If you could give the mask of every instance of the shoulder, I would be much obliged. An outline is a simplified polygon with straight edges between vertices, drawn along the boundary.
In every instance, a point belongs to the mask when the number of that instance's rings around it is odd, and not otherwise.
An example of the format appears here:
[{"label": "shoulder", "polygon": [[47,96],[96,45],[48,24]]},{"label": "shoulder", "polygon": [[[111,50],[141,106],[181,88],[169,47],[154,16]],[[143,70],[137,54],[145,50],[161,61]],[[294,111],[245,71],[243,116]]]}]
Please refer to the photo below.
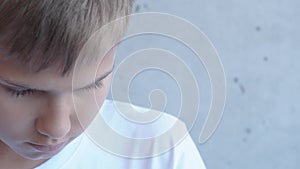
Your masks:
[{"label": "shoulder", "polygon": [[[93,145],[101,149],[100,154],[108,154],[106,160],[118,161],[124,166],[117,166],[125,169],[127,165],[136,166],[136,168],[143,168],[151,163],[152,168],[187,168],[191,169],[195,168],[200,169],[205,168],[200,155],[183,122],[177,118],[169,114],[156,111],[122,102],[106,100],[103,105],[98,116],[95,119],[86,133],[90,141],[94,143]],[[95,147],[91,149],[98,150]],[[105,125],[98,125],[101,124],[105,123]]]},{"label": "shoulder", "polygon": [[[106,99],[99,113],[87,130],[83,133],[79,148],[69,161],[64,166],[64,168],[103,168],[112,169],[116,168],[135,169],[143,169],[141,168],[153,169],[172,168],[181,169],[185,168],[192,169],[205,169],[204,165],[200,155],[187,130],[183,122],[172,116],[164,113],[160,114],[157,118],[147,123],[139,123],[125,116],[120,113],[120,107],[118,109],[114,102]],[[127,111],[127,103],[118,102],[122,109],[122,111]],[[150,112],[145,108],[134,106],[141,113],[145,113]]]}]

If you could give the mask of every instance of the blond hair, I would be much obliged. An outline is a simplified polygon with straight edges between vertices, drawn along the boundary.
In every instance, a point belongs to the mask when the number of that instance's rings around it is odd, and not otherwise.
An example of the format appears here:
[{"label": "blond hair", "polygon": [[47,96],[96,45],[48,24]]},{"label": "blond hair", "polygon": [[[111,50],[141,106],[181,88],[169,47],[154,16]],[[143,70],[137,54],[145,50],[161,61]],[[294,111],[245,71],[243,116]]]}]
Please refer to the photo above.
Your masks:
[{"label": "blond hair", "polygon": [[[6,58],[13,58],[30,67],[37,72],[45,69],[55,64],[58,64],[62,74],[67,74],[71,69],[78,56],[79,52],[83,45],[93,33],[109,22],[121,17],[129,15],[132,9],[133,0],[0,0],[0,50],[7,50]],[[118,28],[115,36],[122,35],[127,25]]]}]

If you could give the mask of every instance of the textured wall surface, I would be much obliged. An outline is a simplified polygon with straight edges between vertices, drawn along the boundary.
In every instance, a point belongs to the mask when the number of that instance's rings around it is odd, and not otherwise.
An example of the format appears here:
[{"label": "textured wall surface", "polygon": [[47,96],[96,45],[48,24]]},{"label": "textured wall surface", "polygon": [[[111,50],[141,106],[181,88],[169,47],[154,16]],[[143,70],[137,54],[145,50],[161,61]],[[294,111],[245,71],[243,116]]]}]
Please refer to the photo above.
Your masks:
[{"label": "textured wall surface", "polygon": [[[227,82],[227,101],[222,121],[213,136],[205,144],[197,144],[208,169],[295,169],[300,167],[300,132],[300,108],[299,104],[300,86],[299,72],[300,52],[300,23],[299,19],[300,13],[300,1],[294,0],[267,0],[263,1],[257,0],[229,0],[225,1],[209,0],[171,0],[137,0],[134,12],[164,12],[179,16],[194,24],[206,34],[215,46],[220,56],[225,70]],[[210,97],[210,87],[207,73],[200,61],[195,58],[192,53],[181,44],[167,38],[147,36],[140,36],[132,39],[119,48],[120,52],[117,58],[117,64],[127,55],[139,49],[152,48],[161,48],[175,53],[183,59],[193,71],[198,80],[201,97],[201,107],[196,123],[191,131],[196,143],[205,118],[209,109]],[[132,100],[137,104],[149,106],[148,100],[149,92],[153,89],[159,88],[165,92],[168,99],[166,112],[176,115],[180,94],[178,87],[172,78],[158,71],[146,71],[136,77],[132,83],[130,89]]]}]

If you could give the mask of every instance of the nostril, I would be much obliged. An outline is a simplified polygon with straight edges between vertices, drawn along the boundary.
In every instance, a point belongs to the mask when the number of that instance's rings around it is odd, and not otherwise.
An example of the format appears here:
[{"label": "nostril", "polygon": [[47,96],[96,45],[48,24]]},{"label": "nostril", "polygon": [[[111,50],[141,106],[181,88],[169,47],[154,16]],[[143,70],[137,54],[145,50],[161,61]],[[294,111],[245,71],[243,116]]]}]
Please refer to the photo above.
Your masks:
[{"label": "nostril", "polygon": [[49,116],[42,116],[36,119],[35,124],[36,131],[40,134],[48,137],[52,139],[59,139],[64,137],[70,132],[71,126],[70,118],[68,116],[62,117],[64,116],[51,116],[47,115]]}]

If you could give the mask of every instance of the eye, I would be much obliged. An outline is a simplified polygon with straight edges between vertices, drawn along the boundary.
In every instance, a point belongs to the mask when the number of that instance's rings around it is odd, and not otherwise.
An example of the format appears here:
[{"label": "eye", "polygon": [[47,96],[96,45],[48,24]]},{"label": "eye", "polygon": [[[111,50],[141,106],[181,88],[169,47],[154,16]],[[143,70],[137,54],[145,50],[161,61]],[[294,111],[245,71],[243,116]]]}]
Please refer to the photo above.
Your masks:
[{"label": "eye", "polygon": [[20,90],[8,89],[8,91],[11,95],[12,96],[17,98],[24,97],[25,96],[34,94],[35,91],[33,90],[27,89],[29,90]]},{"label": "eye", "polygon": [[95,82],[95,84],[84,89],[85,91],[89,91],[97,89],[101,89],[103,86],[103,82],[101,81],[97,82]]}]

